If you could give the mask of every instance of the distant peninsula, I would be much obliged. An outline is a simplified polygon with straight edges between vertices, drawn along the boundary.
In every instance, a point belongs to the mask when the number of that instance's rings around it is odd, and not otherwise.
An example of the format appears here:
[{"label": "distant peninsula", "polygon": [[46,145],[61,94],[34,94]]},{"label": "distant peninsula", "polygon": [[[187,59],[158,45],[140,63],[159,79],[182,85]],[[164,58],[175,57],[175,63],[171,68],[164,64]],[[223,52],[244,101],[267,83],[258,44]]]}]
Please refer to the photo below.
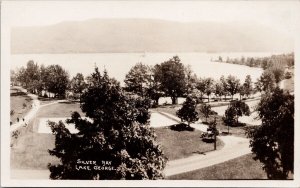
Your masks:
[{"label": "distant peninsula", "polygon": [[271,28],[253,23],[243,22],[215,23],[217,22],[180,22],[150,19],[93,19],[84,21],[69,21],[47,26],[15,27],[11,29],[11,52],[14,54],[39,53],[107,53],[160,52],[256,52],[293,51],[293,39]]}]

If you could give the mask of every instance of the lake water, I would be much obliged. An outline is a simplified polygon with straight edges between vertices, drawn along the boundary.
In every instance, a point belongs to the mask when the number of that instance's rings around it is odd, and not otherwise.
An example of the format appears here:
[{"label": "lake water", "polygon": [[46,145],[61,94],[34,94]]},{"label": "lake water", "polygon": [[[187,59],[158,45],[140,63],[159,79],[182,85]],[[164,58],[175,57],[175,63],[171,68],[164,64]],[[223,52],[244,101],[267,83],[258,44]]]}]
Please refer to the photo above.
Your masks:
[{"label": "lake water", "polygon": [[175,55],[178,55],[184,65],[190,65],[194,73],[201,77],[211,77],[218,80],[222,75],[226,76],[230,74],[238,77],[243,82],[247,74],[251,75],[253,82],[262,74],[262,69],[258,68],[251,68],[246,66],[215,62],[211,62],[211,59],[216,59],[220,55],[225,61],[227,57],[232,58],[244,56],[245,57],[262,57],[272,55],[269,53],[223,53],[219,54],[209,53],[86,53],[84,54],[13,54],[11,57],[11,68],[14,69],[18,67],[25,66],[28,61],[32,60],[39,64],[43,64],[46,66],[52,64],[59,64],[69,72],[70,76],[74,76],[77,72],[83,73],[84,76],[90,75],[94,70],[96,64],[100,70],[106,69],[111,77],[115,78],[123,84],[124,77],[134,65],[139,62],[150,65],[154,65],[165,61]]}]

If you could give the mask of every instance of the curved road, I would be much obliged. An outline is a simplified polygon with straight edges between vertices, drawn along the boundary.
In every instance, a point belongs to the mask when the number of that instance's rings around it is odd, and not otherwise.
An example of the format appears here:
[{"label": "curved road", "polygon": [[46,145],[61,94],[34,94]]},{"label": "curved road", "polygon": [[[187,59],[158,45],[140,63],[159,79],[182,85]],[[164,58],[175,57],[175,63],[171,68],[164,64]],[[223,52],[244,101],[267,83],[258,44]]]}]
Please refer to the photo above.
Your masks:
[{"label": "curved road", "polygon": [[[168,162],[164,172],[166,176],[170,176],[203,168],[227,161],[241,156],[250,153],[251,151],[249,147],[249,141],[248,139],[232,136],[218,136],[218,138],[224,142],[224,146],[221,150],[214,151],[199,155],[194,155],[190,157],[185,158],[171,161]],[[19,179],[49,179],[50,170],[39,170],[11,169],[11,177]],[[36,95],[30,94],[29,95],[33,100],[33,108],[25,115],[25,120],[30,121],[35,115],[39,109],[39,108],[57,103],[62,101],[57,101],[43,105],[41,105]],[[206,131],[207,125],[202,124],[200,120],[196,123],[190,125],[195,128],[202,131]],[[180,118],[168,113],[162,112],[160,113],[171,120],[180,121]],[[24,125],[20,122],[11,126],[11,132]]]},{"label": "curved road", "polygon": [[[40,107],[40,101],[38,100],[38,96],[33,94],[26,94],[33,100],[32,107],[28,113],[24,116],[24,119],[25,121],[20,120],[19,122],[15,123],[14,124],[10,126],[10,132],[12,132],[18,129],[26,124],[28,125],[29,121],[35,116],[38,111]],[[15,87],[17,88],[21,91],[25,93],[27,93],[28,92],[24,89],[20,87]]]},{"label": "curved road", "polygon": [[[251,149],[249,147],[249,139],[233,136],[218,136],[219,139],[224,143],[224,147],[219,150],[215,151],[208,152],[203,155],[198,154],[193,156],[181,159],[174,160],[168,162],[164,172],[166,176],[170,176],[199,169],[214,165],[220,163],[242,156],[246,154],[251,153]],[[201,120],[197,122],[190,126],[201,131],[206,132],[208,125],[202,124]],[[171,114],[164,112],[160,112],[167,117],[176,120],[180,122],[179,118]]]}]

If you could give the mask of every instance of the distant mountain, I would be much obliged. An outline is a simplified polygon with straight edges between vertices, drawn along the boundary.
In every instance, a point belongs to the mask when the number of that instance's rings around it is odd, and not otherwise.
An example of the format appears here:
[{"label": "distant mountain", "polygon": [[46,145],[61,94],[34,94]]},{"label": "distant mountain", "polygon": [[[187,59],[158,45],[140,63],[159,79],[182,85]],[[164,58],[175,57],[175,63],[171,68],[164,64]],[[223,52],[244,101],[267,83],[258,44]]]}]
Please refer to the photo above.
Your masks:
[{"label": "distant mountain", "polygon": [[12,53],[85,53],[108,52],[206,52],[261,52],[284,51],[293,51],[293,40],[285,36],[276,30],[252,23],[236,22],[227,23],[203,22],[178,22],[147,19],[92,19],[85,21],[63,22],[55,25],[36,27],[16,27],[11,29],[11,49]]}]

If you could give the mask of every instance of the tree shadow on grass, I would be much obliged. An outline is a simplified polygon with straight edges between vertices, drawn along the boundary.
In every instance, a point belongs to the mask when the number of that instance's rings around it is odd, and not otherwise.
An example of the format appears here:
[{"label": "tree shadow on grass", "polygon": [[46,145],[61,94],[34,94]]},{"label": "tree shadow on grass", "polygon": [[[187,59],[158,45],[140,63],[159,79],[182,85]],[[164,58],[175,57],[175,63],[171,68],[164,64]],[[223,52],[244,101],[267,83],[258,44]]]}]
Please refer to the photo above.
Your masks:
[{"label": "tree shadow on grass", "polygon": [[15,93],[10,93],[10,96],[14,97],[15,96],[23,96],[27,94],[23,92],[13,92]]},{"label": "tree shadow on grass", "polygon": [[38,97],[38,100],[43,101],[54,101],[58,99],[52,98],[42,97]]},{"label": "tree shadow on grass", "polygon": [[206,155],[206,152],[200,151],[195,151],[191,153],[196,154]]},{"label": "tree shadow on grass", "polygon": [[80,102],[78,101],[63,101],[59,102],[59,104],[75,104]]},{"label": "tree shadow on grass", "polygon": [[189,126],[189,125],[182,123],[178,124],[175,124],[170,126],[170,129],[174,131],[194,131],[195,129],[194,128]]},{"label": "tree shadow on grass", "polygon": [[231,127],[245,127],[246,125],[246,123],[245,123],[237,122],[239,123],[235,123],[230,126]]}]

